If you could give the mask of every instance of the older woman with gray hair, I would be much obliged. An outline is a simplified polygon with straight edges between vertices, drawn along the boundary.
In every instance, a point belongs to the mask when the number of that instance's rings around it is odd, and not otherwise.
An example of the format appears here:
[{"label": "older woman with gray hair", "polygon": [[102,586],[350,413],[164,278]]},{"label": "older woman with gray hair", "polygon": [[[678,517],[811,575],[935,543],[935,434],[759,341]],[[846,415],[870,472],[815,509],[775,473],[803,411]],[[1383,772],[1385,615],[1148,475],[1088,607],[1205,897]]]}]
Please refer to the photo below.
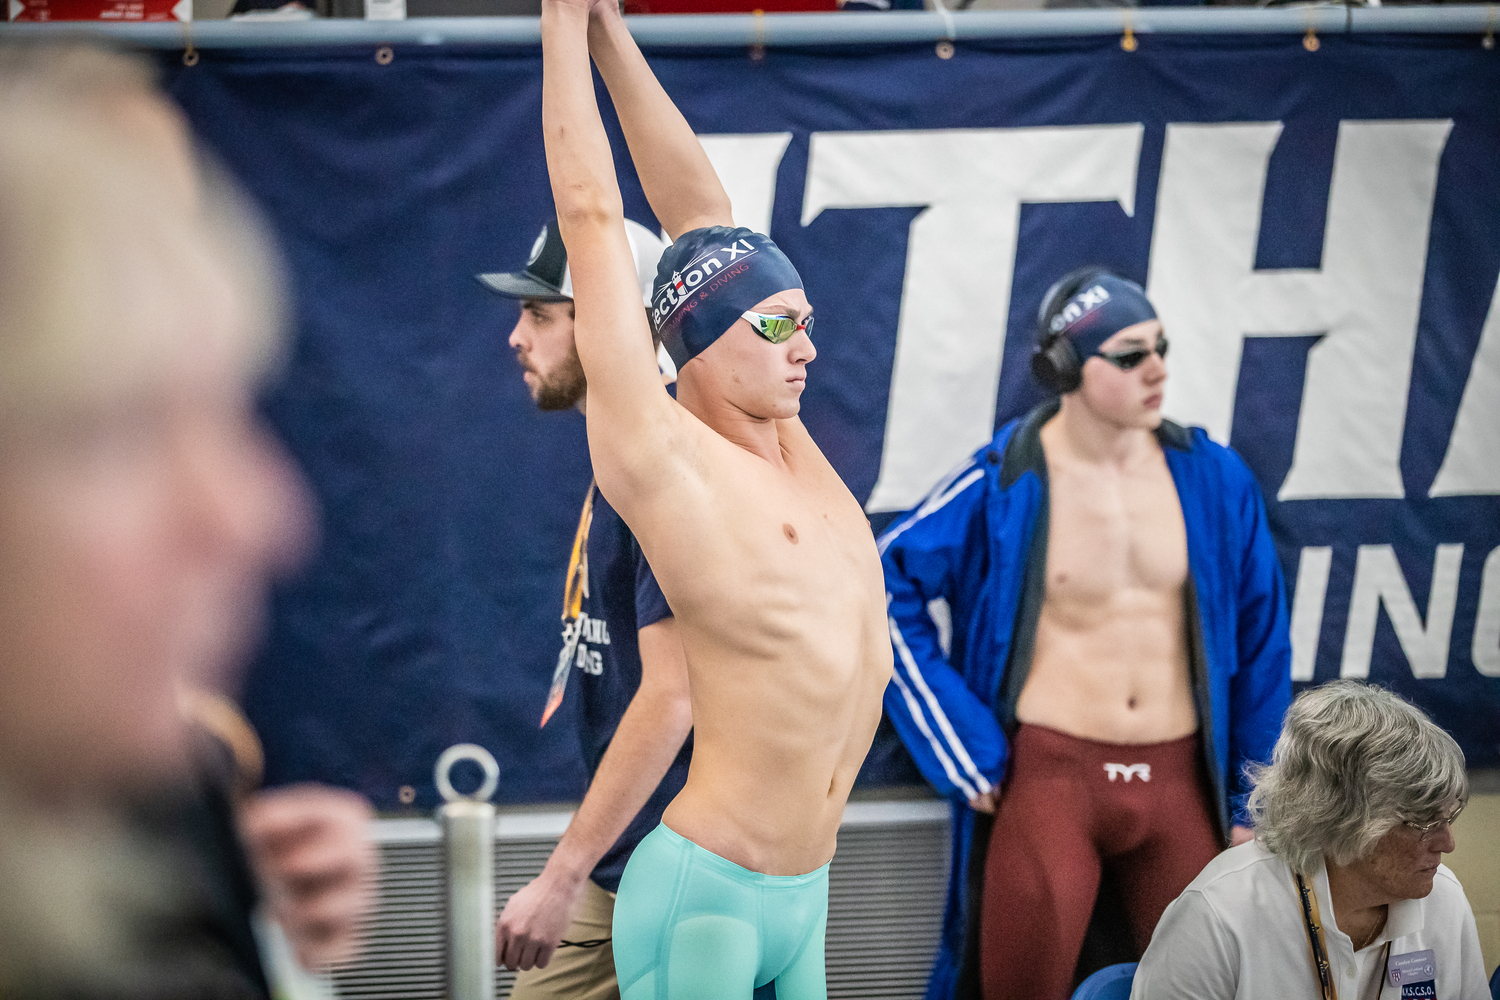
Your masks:
[{"label": "older woman with gray hair", "polygon": [[1131,1000],[1169,998],[1267,1000],[1295,997],[1353,1000],[1428,998],[1489,1000],[1474,917],[1460,884],[1440,859],[1455,847],[1452,824],[1469,797],[1464,757],[1456,742],[1418,709],[1382,688],[1352,681],[1336,681],[1302,693],[1290,707],[1270,765],[1254,770],[1249,807],[1257,838],[1218,855],[1167,909],[1137,970]]}]

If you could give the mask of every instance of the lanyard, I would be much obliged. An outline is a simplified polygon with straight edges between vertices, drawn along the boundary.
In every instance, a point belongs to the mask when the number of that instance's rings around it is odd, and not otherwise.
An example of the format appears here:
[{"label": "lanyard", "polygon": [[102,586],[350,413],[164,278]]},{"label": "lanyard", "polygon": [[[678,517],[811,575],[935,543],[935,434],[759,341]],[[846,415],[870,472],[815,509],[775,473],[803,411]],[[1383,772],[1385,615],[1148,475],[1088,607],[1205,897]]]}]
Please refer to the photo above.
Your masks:
[{"label": "lanyard", "polygon": [[562,631],[563,645],[554,673],[540,725],[545,726],[550,717],[561,704],[582,630],[580,620],[583,599],[588,596],[588,540],[592,521],[596,484],[591,481],[575,533],[565,585],[562,614],[563,627]]},{"label": "lanyard", "polygon": [[588,596],[588,569],[587,546],[592,520],[596,485],[592,480],[582,509],[571,552],[565,586],[562,616],[564,620],[575,619],[580,615],[582,600]]},{"label": "lanyard", "polygon": [[[1322,1000],[1339,1000],[1323,934],[1317,898],[1300,873],[1295,876],[1304,918],[1304,926],[1308,937],[1314,968],[1318,978]],[[1381,965],[1382,971],[1380,985],[1377,991],[1377,1000],[1383,991],[1388,973],[1387,967],[1391,943],[1388,939],[1383,950]]]},{"label": "lanyard", "polygon": [[1322,1000],[1339,1000],[1326,950],[1316,896],[1312,893],[1302,875],[1298,873],[1295,877],[1304,918],[1304,926],[1307,933],[1315,972],[1318,979]]}]

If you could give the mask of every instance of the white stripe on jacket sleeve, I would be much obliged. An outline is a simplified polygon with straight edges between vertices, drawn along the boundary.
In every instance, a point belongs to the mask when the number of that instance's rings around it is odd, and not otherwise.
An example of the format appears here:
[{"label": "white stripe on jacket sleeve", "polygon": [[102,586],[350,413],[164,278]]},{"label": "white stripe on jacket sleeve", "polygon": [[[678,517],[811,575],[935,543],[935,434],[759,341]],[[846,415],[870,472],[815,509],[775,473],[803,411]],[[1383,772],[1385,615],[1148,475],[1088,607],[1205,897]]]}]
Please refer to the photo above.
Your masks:
[{"label": "white stripe on jacket sleeve", "polygon": [[912,517],[881,538],[878,543],[878,552],[883,555],[892,542],[907,530],[931,514],[941,509],[975,482],[981,480],[985,471],[981,468],[974,468],[970,473],[962,478],[948,490],[935,489],[927,501],[920,505]]},{"label": "white stripe on jacket sleeve", "polygon": [[[992,785],[977,767],[961,742],[935,695],[927,684],[894,618],[888,618],[893,645],[901,664],[917,690],[915,694],[902,677],[900,668],[892,674],[919,729],[927,739],[933,752],[949,778],[970,799],[992,790]],[[938,738],[926,721],[928,713],[942,734],[943,740]],[[955,762],[962,767],[969,780],[959,774]]]}]

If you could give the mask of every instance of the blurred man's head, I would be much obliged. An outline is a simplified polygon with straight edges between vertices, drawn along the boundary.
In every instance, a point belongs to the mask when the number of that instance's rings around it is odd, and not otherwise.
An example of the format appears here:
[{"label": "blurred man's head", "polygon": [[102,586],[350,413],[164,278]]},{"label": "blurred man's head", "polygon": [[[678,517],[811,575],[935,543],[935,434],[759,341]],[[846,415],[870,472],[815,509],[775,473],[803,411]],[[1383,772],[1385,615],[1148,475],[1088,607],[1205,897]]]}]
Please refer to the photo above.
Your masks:
[{"label": "blurred man's head", "polygon": [[278,305],[267,242],[226,182],[200,172],[179,113],[157,93],[142,65],[126,58],[73,48],[0,51],[0,580],[0,783],[32,796],[62,795],[168,774],[184,763],[184,729],[174,701],[184,685],[214,686],[227,680],[254,635],[267,575],[294,558],[306,538],[306,504],[295,473],[255,418],[253,391],[276,357]]}]

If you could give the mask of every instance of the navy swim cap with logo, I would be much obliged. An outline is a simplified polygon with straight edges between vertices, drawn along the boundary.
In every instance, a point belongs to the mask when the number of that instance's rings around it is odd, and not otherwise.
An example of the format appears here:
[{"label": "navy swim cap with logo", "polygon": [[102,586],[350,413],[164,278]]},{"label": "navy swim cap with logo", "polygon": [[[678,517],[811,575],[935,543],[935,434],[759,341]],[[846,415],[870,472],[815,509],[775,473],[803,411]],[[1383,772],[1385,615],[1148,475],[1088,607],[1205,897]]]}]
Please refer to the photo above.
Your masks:
[{"label": "navy swim cap with logo", "polygon": [[664,252],[659,262],[651,300],[651,317],[672,360],[679,370],[730,328],[741,314],[777,292],[804,286],[796,270],[771,239],[746,228],[708,227],[686,232]]},{"label": "navy swim cap with logo", "polygon": [[1050,337],[1065,336],[1072,340],[1080,361],[1093,356],[1101,345],[1121,329],[1158,317],[1140,285],[1134,282],[1102,271],[1097,276],[1084,282],[1076,293],[1050,316],[1045,333]]}]

